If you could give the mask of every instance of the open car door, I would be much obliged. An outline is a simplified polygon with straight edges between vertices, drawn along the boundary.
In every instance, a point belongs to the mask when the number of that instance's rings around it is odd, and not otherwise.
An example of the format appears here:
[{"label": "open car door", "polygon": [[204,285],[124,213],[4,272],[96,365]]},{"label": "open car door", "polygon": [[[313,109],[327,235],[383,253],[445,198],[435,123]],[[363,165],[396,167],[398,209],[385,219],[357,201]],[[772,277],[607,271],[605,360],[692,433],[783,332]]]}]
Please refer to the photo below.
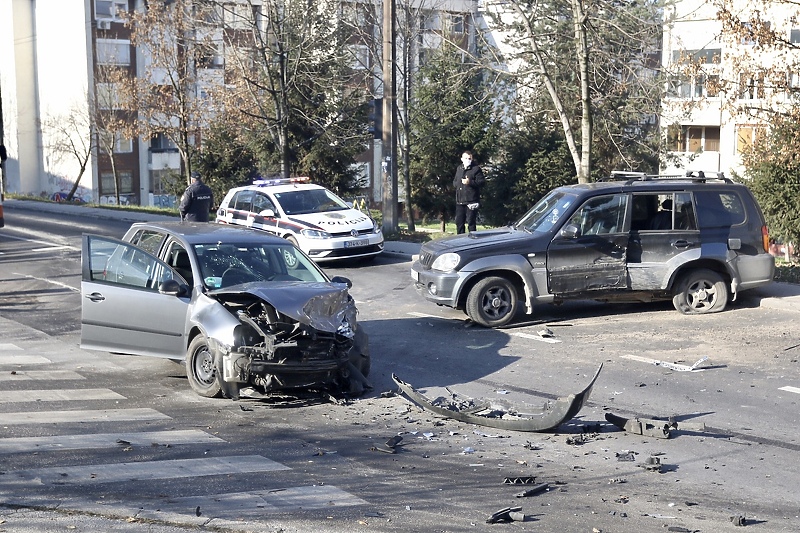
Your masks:
[{"label": "open car door", "polygon": [[174,359],[184,359],[186,349],[185,330],[191,290],[180,276],[164,262],[131,244],[107,237],[84,234],[82,248],[81,317],[81,348],[131,354],[156,356]]}]

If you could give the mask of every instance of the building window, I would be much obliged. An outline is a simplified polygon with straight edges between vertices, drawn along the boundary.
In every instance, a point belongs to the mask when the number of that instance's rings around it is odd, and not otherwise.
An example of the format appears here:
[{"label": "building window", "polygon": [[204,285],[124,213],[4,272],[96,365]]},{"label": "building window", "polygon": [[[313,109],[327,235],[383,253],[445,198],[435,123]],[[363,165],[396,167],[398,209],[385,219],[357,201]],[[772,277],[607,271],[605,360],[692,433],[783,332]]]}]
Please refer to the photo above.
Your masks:
[{"label": "building window", "polygon": [[98,108],[104,110],[117,110],[122,109],[119,88],[117,84],[111,83],[96,83],[97,104]]},{"label": "building window", "polygon": [[363,70],[369,68],[369,48],[365,45],[350,45],[349,47],[352,58],[351,68],[358,70]]},{"label": "building window", "polygon": [[160,152],[177,151],[177,146],[167,136],[162,133],[156,133],[151,137],[150,144],[150,152]]},{"label": "building window", "polygon": [[119,133],[105,132],[101,134],[102,138],[102,145],[107,146],[111,145],[111,137],[113,134],[113,149],[114,153],[133,153],[133,140],[129,138],[125,138]]},{"label": "building window", "polygon": [[740,75],[740,82],[739,99],[744,100],[748,100],[763,99],[765,95],[764,73],[762,72],[753,75],[743,74]]},{"label": "building window", "polygon": [[800,29],[791,29],[790,32],[790,42],[793,44],[800,44]]},{"label": "building window", "polygon": [[97,39],[96,45],[97,63],[105,65],[130,65],[130,42],[122,40],[115,40]]},{"label": "building window", "polygon": [[[114,174],[111,172],[101,172],[100,193],[101,196],[114,195],[115,193]],[[133,188],[132,171],[118,171],[118,175],[120,182],[119,191],[120,195],[133,193]]]},{"label": "building window", "polygon": [[673,151],[682,152],[698,153],[702,151],[719,151],[720,145],[720,130],[719,126],[684,126],[680,127],[676,125],[668,127],[668,143]]},{"label": "building window", "polygon": [[762,125],[741,125],[736,127],[736,153],[743,153],[762,141],[766,135],[766,127]]},{"label": "building window", "polygon": [[123,14],[127,12],[128,4],[127,0],[95,0],[95,19],[109,19],[121,21]]},{"label": "building window", "polygon": [[465,19],[463,15],[457,14],[459,15],[453,15],[452,20],[452,31],[457,34],[461,34],[465,33]]},{"label": "building window", "polygon": [[719,64],[721,61],[721,49],[703,49],[699,50],[673,50],[673,63],[692,64]]}]

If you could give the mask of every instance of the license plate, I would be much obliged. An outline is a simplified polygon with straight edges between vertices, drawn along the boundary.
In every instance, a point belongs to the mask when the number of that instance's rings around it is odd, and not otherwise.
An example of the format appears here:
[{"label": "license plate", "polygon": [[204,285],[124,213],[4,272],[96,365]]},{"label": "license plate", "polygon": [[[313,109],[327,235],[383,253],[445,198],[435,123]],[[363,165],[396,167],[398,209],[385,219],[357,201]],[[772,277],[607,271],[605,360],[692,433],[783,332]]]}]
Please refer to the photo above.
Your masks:
[{"label": "license plate", "polygon": [[359,247],[368,245],[368,240],[366,239],[362,239],[364,240],[346,241],[345,240],[344,247],[346,248]]},{"label": "license plate", "polygon": [[419,273],[412,268],[411,271],[411,276],[414,281],[417,282],[419,281]]}]

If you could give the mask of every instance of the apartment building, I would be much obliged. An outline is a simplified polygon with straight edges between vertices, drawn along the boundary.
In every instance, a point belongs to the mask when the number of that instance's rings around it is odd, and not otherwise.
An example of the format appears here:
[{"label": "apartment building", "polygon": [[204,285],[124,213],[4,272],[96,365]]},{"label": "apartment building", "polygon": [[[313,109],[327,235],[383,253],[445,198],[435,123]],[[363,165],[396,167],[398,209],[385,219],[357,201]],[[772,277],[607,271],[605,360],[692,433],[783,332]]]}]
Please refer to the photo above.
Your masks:
[{"label": "apartment building", "polygon": [[[182,162],[176,146],[164,135],[156,134],[149,138],[118,133],[98,134],[97,117],[126,116],[115,103],[113,82],[104,74],[110,70],[126,71],[132,76],[158,75],[147,67],[149,60],[143,50],[132,45],[130,31],[123,23],[124,13],[145,7],[145,0],[3,0],[0,5],[0,96],[3,100],[5,141],[9,154],[6,167],[7,192],[37,195],[56,199],[64,197],[78,180],[76,196],[82,200],[103,203],[115,203],[118,189],[120,202],[145,205],[171,205],[175,200],[164,187],[166,175],[182,171]],[[410,51],[409,65],[416,69],[424,61],[428,50],[439,45],[444,38],[462,42],[464,47],[473,47],[480,17],[477,0],[413,0],[415,40],[401,49]],[[381,142],[377,139],[360,160],[361,173],[369,185],[365,193],[379,201],[383,155]],[[209,85],[224,83],[226,51],[220,50],[198,66],[196,93],[200,96]],[[363,53],[362,67],[372,74],[374,95],[382,95],[380,59]],[[231,0],[219,22],[227,27],[237,21],[225,17],[250,8],[248,0]],[[65,144],[84,146],[91,141],[92,148],[85,153],[65,149]],[[60,127],[70,120],[82,126],[71,128],[71,136]],[[379,35],[379,28],[363,34]],[[354,43],[354,49],[364,49],[366,45]],[[345,4],[371,4],[367,2],[341,2]],[[99,149],[97,145],[114,147],[110,150]]]},{"label": "apartment building", "polygon": [[687,169],[743,174],[742,153],[749,146],[759,141],[768,127],[773,112],[797,103],[793,94],[798,88],[797,54],[792,49],[800,44],[800,9],[785,1],[759,5],[741,0],[730,2],[733,14],[741,21],[740,31],[735,31],[721,22],[717,4],[680,0],[665,13],[662,65],[670,80],[662,107],[661,128],[667,143],[667,156],[662,162],[662,173],[683,173]]}]

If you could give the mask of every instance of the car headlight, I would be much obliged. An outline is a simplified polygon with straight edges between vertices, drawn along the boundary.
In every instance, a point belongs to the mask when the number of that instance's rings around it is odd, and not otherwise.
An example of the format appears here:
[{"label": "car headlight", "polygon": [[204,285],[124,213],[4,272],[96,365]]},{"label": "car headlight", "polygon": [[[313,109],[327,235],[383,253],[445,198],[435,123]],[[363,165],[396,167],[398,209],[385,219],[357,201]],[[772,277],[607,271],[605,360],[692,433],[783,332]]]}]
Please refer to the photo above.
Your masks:
[{"label": "car headlight", "polygon": [[432,269],[442,271],[453,271],[458,265],[460,261],[460,256],[456,253],[446,253],[436,258],[431,267]]},{"label": "car headlight", "polygon": [[300,232],[305,238],[316,239],[330,239],[331,235],[326,231],[310,229],[304,229]]},{"label": "car headlight", "polygon": [[378,234],[382,232],[382,228],[377,221],[373,221],[373,233]]}]

